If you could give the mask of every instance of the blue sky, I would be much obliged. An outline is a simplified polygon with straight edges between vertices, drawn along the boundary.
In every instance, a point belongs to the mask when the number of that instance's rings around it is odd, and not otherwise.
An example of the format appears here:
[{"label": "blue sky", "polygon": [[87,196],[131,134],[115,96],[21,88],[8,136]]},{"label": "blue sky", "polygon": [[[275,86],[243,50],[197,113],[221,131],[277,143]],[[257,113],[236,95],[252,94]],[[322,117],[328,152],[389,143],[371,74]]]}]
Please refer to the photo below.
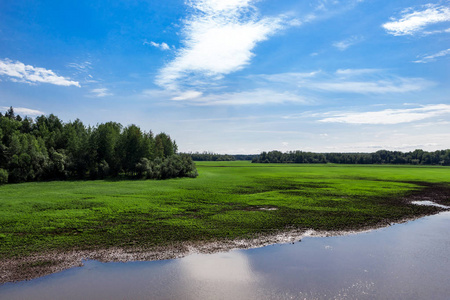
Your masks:
[{"label": "blue sky", "polygon": [[270,150],[298,150],[324,152],[372,152],[382,149],[406,151],[417,149],[433,150],[450,148],[450,1],[378,0],[260,0],[256,0],[76,1],[0,1],[0,111],[13,106],[18,114],[32,116],[53,113],[65,121],[79,119],[90,125],[116,120],[124,125],[137,124],[145,131],[166,132],[177,141],[180,151],[211,151],[221,153],[257,153]]}]

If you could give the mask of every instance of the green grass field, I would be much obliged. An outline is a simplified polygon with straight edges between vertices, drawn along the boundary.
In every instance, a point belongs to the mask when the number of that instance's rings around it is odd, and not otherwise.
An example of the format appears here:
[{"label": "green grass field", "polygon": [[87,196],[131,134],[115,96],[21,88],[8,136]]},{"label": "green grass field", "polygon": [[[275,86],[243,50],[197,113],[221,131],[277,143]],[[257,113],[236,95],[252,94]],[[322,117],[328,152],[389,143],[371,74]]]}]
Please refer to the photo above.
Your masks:
[{"label": "green grass field", "polygon": [[426,188],[423,183],[428,183],[428,190],[439,187],[444,188],[447,194],[450,187],[450,167],[310,165],[300,165],[252,164],[248,162],[198,162],[197,166],[200,176],[194,179],[188,178],[159,181],[82,181],[29,183],[0,186],[0,257],[17,257],[50,250],[95,249],[115,246],[124,247],[165,245],[176,241],[224,239],[250,236],[255,233],[267,233],[292,227],[325,230],[354,229],[385,224],[405,218],[436,212],[437,208],[416,206],[406,203],[403,198]]}]

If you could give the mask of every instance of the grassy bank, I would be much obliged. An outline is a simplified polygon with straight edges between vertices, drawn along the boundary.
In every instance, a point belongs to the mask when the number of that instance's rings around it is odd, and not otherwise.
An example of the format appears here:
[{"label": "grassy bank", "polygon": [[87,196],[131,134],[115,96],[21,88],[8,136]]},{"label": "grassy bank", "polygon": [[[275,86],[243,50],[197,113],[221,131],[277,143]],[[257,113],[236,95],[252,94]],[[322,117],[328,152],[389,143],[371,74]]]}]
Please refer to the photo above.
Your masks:
[{"label": "grassy bank", "polygon": [[202,162],[196,164],[200,175],[195,179],[188,178],[159,181],[86,181],[29,183],[0,186],[0,257],[7,258],[23,256],[53,250],[85,249],[89,250],[117,246],[124,248],[138,246],[148,247],[165,245],[175,242],[191,240],[207,240],[247,237],[255,233],[267,233],[288,228],[310,228],[320,230],[356,229],[369,226],[377,226],[406,218],[437,212],[437,208],[411,205],[405,198],[420,194],[431,196],[437,192],[443,204],[449,204],[450,167],[310,165],[300,165],[252,164],[248,162]]}]

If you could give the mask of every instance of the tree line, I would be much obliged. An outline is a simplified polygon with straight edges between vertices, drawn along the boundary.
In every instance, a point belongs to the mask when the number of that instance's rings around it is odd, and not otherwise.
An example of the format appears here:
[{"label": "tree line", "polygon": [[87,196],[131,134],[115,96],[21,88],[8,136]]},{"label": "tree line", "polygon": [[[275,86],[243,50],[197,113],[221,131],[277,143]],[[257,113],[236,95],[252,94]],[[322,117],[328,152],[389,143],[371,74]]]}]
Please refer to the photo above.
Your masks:
[{"label": "tree line", "polygon": [[52,114],[46,116],[42,115],[34,119],[16,115],[12,107],[3,116],[0,112],[0,183],[13,183],[31,181],[75,179],[97,179],[122,177],[135,178],[164,179],[178,177],[194,177],[198,175],[194,163],[189,155],[183,154],[177,154],[177,144],[165,132],[154,135],[151,131],[147,132],[143,131],[136,125],[123,126],[115,122],[109,122],[95,126],[85,126],[79,119],[66,123],[62,122],[58,117]]},{"label": "tree line", "polygon": [[193,153],[186,153],[195,161],[234,161],[235,159],[232,155],[224,154],[219,154],[205,151],[201,153],[197,152]]},{"label": "tree line", "polygon": [[226,161],[247,160],[251,160],[256,157],[257,157],[257,155],[237,154],[232,155],[228,154],[219,154],[205,151],[201,153],[197,152],[193,153],[186,153],[195,161]]},{"label": "tree line", "polygon": [[252,163],[329,163],[342,164],[397,164],[420,165],[437,165],[450,166],[450,149],[431,152],[424,151],[420,149],[413,150],[415,151],[406,152],[382,150],[372,153],[318,153],[298,151],[283,152],[279,151],[262,152],[258,157],[253,158]]}]

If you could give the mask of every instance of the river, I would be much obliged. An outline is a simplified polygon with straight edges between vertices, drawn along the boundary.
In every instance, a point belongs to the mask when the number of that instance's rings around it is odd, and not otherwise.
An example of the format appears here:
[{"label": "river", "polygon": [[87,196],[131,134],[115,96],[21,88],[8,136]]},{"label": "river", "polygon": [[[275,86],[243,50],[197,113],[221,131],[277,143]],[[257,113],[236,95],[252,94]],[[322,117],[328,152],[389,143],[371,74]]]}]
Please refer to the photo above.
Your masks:
[{"label": "river", "polygon": [[450,292],[450,259],[450,211],[377,230],[353,235],[321,238],[310,237],[294,244],[274,245],[255,249],[241,250],[212,254],[195,254],[179,259],[149,262],[105,263],[85,260],[84,267],[75,268],[33,280],[15,283],[8,283],[0,286],[0,299],[441,299],[448,299]]}]

